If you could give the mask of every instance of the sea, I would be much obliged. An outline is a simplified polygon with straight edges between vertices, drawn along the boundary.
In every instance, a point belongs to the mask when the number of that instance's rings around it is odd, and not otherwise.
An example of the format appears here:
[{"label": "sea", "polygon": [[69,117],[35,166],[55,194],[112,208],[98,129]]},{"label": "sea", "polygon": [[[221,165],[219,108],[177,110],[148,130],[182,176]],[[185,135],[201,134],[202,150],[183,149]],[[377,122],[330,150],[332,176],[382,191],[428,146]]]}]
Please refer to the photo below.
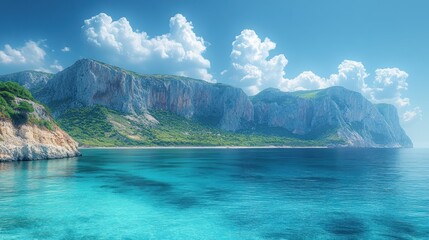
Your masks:
[{"label": "sea", "polygon": [[175,149],[82,149],[82,157],[66,159],[0,163],[0,239],[234,239],[268,239],[272,240],[289,239],[429,239],[429,149],[313,149],[271,148],[241,149],[227,148],[205,149],[179,148]]}]

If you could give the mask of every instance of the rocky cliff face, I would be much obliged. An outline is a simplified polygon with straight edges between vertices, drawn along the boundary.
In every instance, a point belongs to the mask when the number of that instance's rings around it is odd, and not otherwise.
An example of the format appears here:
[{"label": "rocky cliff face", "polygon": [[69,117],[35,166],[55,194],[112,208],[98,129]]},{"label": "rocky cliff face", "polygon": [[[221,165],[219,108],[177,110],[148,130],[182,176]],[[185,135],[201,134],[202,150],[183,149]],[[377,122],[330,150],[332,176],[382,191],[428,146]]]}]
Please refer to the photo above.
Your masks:
[{"label": "rocky cliff face", "polygon": [[412,147],[413,145],[412,141],[411,140],[407,135],[403,128],[401,127],[400,122],[398,115],[397,109],[392,105],[388,104],[379,104],[375,105],[379,112],[383,115],[385,120],[389,127],[389,133],[392,139],[396,140],[399,144],[399,146],[408,147]]},{"label": "rocky cliff face", "polygon": [[0,121],[0,161],[34,160],[45,159],[64,158],[77,156],[79,155],[76,142],[65,132],[56,126],[53,131],[34,125],[23,125],[19,127],[14,126],[11,121]]},{"label": "rocky cliff face", "polygon": [[83,59],[53,77],[41,92],[36,93],[35,97],[48,105],[54,110],[54,114],[58,115],[71,108],[98,105],[104,106],[128,114],[146,114],[152,111],[165,110],[190,119],[209,121],[222,129],[235,131],[253,120],[253,112],[252,103],[242,90],[221,84],[211,84],[204,81],[175,76],[153,75],[140,75],[92,60]]},{"label": "rocky cliff face", "polygon": [[253,97],[256,124],[268,128],[280,128],[297,135],[305,136],[306,135],[315,136],[326,133],[333,133],[344,142],[343,146],[364,147],[412,147],[411,141],[400,126],[399,121],[395,107],[386,104],[380,105],[374,105],[366,99],[360,94],[346,89],[342,87],[334,87],[323,90],[288,93],[282,92],[276,89],[268,89]]},{"label": "rocky cliff face", "polygon": [[52,74],[43,72],[35,71],[21,71],[23,72],[19,72],[5,75],[0,75],[0,81],[2,82],[11,81],[16,82],[28,89],[32,91],[36,91],[46,86],[47,82],[55,75]]},{"label": "rocky cliff face", "polygon": [[30,113],[29,118],[32,120],[23,124],[19,124],[15,123],[10,119],[4,117],[0,117],[0,161],[34,160],[43,159],[61,158],[72,157],[80,155],[78,151],[78,145],[67,133],[62,130],[54,123],[50,116],[42,105],[23,99],[17,98],[14,100],[18,103],[22,101],[25,101],[31,104],[34,109],[34,112]]},{"label": "rocky cliff face", "polygon": [[115,110],[129,116],[138,115],[154,122],[150,112],[165,111],[193,120],[197,120],[228,131],[295,137],[303,139],[317,139],[329,137],[334,139],[333,144],[337,146],[368,147],[411,147],[412,143],[400,125],[396,110],[392,105],[374,105],[358,93],[339,87],[335,87],[323,90],[287,93],[274,89],[268,89],[253,97],[249,97],[240,89],[221,84],[212,84],[199,80],[182,77],[165,75],[141,75],[90,59],[82,59],[63,71],[58,73],[48,80],[42,90],[33,91],[35,97],[50,107],[56,116],[60,116],[69,109],[99,105]]}]

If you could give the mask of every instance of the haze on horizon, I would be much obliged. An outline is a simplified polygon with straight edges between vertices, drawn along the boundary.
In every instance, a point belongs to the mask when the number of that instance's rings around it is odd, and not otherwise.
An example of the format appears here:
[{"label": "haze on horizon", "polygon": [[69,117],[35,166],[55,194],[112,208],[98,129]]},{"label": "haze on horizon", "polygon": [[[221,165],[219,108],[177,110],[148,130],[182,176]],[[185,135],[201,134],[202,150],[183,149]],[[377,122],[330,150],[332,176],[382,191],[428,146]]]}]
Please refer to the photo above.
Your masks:
[{"label": "haze on horizon", "polygon": [[416,147],[428,147],[429,128],[424,122],[423,116],[429,108],[428,96],[425,90],[429,85],[426,81],[429,51],[427,44],[429,37],[429,18],[424,10],[429,7],[429,3],[422,1],[407,2],[395,1],[375,3],[371,1],[331,1],[328,5],[313,1],[268,1],[250,4],[245,1],[220,1],[215,3],[207,1],[126,1],[118,2],[77,1],[69,2],[47,1],[7,1],[3,3],[5,11],[0,17],[0,27],[3,33],[0,42],[0,75],[29,69],[56,73],[81,58],[92,58],[141,73],[161,73],[181,75],[205,80],[209,82],[220,82],[241,88],[251,96],[268,87],[273,87],[288,91],[320,89],[339,85],[361,93],[372,102],[394,104],[398,109],[403,126],[414,142]]}]

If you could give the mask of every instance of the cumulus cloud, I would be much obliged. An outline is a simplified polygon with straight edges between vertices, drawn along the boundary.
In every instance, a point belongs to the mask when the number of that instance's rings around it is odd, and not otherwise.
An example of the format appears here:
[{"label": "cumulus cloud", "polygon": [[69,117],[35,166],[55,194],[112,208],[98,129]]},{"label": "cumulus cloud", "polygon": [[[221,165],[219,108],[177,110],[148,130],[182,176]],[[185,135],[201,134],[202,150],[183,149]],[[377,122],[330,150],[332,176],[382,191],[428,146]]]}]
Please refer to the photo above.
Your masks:
[{"label": "cumulus cloud", "polygon": [[292,79],[286,79],[284,78],[279,81],[278,88],[284,91],[295,91],[304,90],[319,89],[326,88],[332,86],[332,83],[328,80],[319,76],[315,74],[311,71],[304,71],[304,72],[300,74],[296,77]]},{"label": "cumulus cloud", "polygon": [[202,56],[206,49],[206,45],[204,39],[196,35],[193,29],[193,24],[182,15],[178,14],[170,18],[169,25],[170,29],[169,33],[153,37],[149,37],[147,33],[134,30],[127,19],[123,17],[115,21],[108,15],[103,12],[84,21],[83,29],[89,42],[99,47],[109,51],[110,55],[122,57],[121,59],[137,66],[142,70],[147,71],[159,70],[159,66],[169,66],[163,71],[185,76],[199,78],[210,82],[214,81],[213,76],[209,73],[210,65],[210,61]]},{"label": "cumulus cloud", "polygon": [[366,71],[364,65],[360,62],[349,60],[344,60],[338,67],[338,73],[332,74],[327,78],[321,77],[317,75],[311,71],[305,71],[296,77],[291,79],[285,78],[279,79],[277,87],[284,91],[312,90],[317,89],[321,89],[333,86],[343,86],[351,90],[363,93],[369,92],[369,88],[365,81],[365,79],[369,76]]},{"label": "cumulus cloud", "polygon": [[371,101],[375,103],[389,103],[395,105],[403,114],[403,121],[409,121],[421,117],[421,110],[418,106],[411,109],[410,99],[404,96],[408,86],[407,80],[408,76],[406,72],[396,68],[382,68],[378,69],[374,72],[373,77],[368,74],[363,63],[358,61],[349,60],[345,60],[338,65],[337,72],[325,77],[318,76],[313,71],[305,71],[293,78],[287,78],[285,75],[285,68],[288,62],[285,56],[282,54],[270,57],[270,52],[276,48],[276,44],[267,37],[262,41],[255,31],[247,29],[241,32],[235,39],[232,44],[232,49],[230,57],[231,61],[231,67],[221,73],[227,80],[232,85],[243,88],[248,94],[253,95],[268,87],[274,87],[286,91],[310,90],[327,88],[333,86],[342,86],[351,90],[359,92]]},{"label": "cumulus cloud", "polygon": [[306,71],[291,79],[285,78],[285,68],[288,62],[284,54],[279,54],[271,57],[270,52],[276,48],[276,44],[268,38],[262,40],[255,31],[248,29],[244,29],[235,39],[232,44],[231,59],[231,65],[230,69],[223,71],[222,74],[233,85],[243,88],[248,94],[253,95],[268,87],[274,87],[286,91],[307,90],[324,88],[336,85],[341,85],[356,91],[367,91],[368,86],[366,85],[365,80],[368,76],[364,66],[361,62],[345,60],[338,66],[338,73],[333,74],[327,78],[320,77],[311,71]]},{"label": "cumulus cloud", "polygon": [[72,50],[68,47],[66,46],[60,50],[63,52],[69,52]]},{"label": "cumulus cloud", "polygon": [[4,49],[0,51],[0,63],[7,64],[38,64],[44,60],[46,53],[39,45],[40,44],[33,41],[27,41],[24,46],[18,48],[14,48],[8,44],[4,45]]},{"label": "cumulus cloud", "polygon": [[13,47],[9,44],[4,45],[4,49],[0,51],[0,66],[8,66],[8,69],[25,70],[31,69],[43,71],[48,72],[57,72],[62,70],[63,68],[56,59],[53,63],[47,63],[50,62],[46,60],[47,52],[42,48],[48,48],[44,43],[43,45],[44,40],[36,42],[31,40],[26,42],[23,46],[19,47]]},{"label": "cumulus cloud", "polygon": [[407,81],[408,75],[406,72],[401,70],[397,68],[385,68],[381,69],[377,69],[375,72],[375,78],[372,84],[369,95],[370,95],[370,99],[376,102],[381,102],[393,104],[399,107],[403,107],[410,104],[409,98],[402,97],[403,92],[408,89],[408,85]]},{"label": "cumulus cloud", "polygon": [[276,87],[279,80],[283,79],[285,74],[284,69],[288,62],[285,56],[281,54],[269,58],[270,51],[276,48],[276,44],[266,37],[262,42],[254,30],[245,29],[237,36],[232,44],[233,49],[231,53],[232,69],[224,72],[223,73],[226,77],[231,78],[235,85],[242,88],[249,94],[255,94],[267,87]]},{"label": "cumulus cloud", "polygon": [[336,85],[342,86],[354,91],[361,92],[365,94],[369,90],[365,80],[369,76],[367,73],[363,63],[356,61],[348,60],[344,60],[338,67],[338,74],[332,74],[329,79],[331,86]]}]

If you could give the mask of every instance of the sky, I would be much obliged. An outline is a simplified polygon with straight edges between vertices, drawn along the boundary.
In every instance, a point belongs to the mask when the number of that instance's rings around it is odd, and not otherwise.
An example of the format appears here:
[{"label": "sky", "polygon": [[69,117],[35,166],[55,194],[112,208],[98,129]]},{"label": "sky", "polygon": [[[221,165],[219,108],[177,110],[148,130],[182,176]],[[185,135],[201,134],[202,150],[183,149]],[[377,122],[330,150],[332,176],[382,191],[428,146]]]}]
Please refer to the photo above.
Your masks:
[{"label": "sky", "polygon": [[88,0],[62,1],[37,1],[1,0],[2,10],[0,17],[0,74],[26,70],[36,70],[56,73],[82,58],[95,59],[141,73],[177,74],[205,80],[209,82],[220,82],[243,88],[246,93],[253,95],[268,87],[275,87],[285,91],[318,89],[339,85],[357,91],[374,103],[390,103],[397,107],[402,125],[417,147],[429,147],[429,125],[426,117],[429,111],[428,79],[429,61],[429,2],[422,0],[405,1],[393,0],[330,0],[326,1],[312,0],[267,0],[261,1],[223,0],[213,1],[191,0],[102,1]]}]

